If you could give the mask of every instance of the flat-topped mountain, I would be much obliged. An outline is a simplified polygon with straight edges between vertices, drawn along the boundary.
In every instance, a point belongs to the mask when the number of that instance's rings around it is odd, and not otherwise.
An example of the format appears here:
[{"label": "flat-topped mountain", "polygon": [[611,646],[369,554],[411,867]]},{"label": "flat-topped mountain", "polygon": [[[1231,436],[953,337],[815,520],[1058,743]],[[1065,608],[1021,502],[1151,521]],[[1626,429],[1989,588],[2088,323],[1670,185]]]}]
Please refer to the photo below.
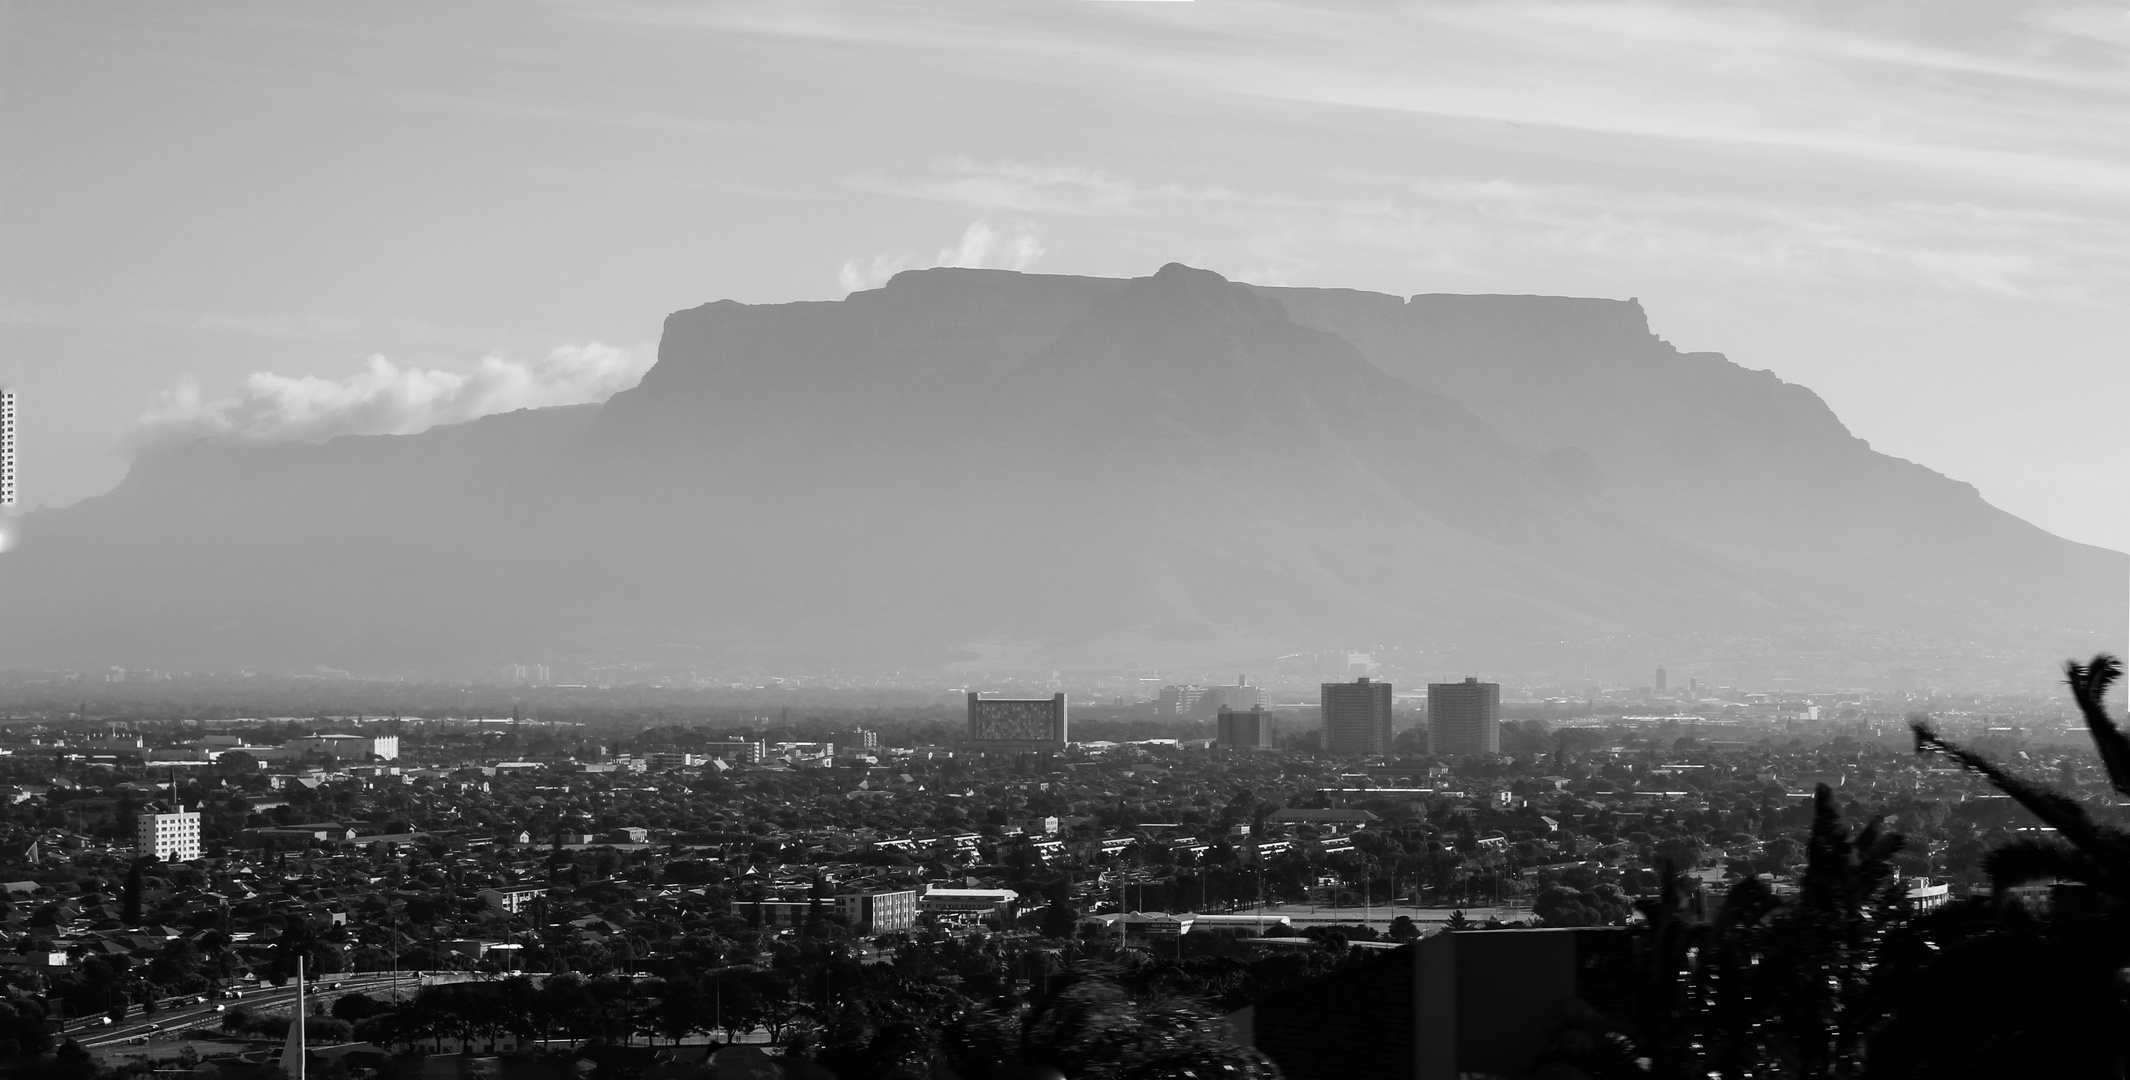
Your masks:
[{"label": "flat-topped mountain", "polygon": [[1869,449],[1807,388],[1657,339],[1634,301],[1257,288],[1174,264],[1145,279],[1117,280],[944,269],[910,272],[838,303],[708,304],[667,318],[657,363],[638,386],[601,405],[513,413],[409,436],[344,437],[321,445],[189,445],[141,462],[112,494],[26,520],[22,548],[0,558],[0,649],[15,662],[168,666],[301,665],[440,671],[512,660],[935,665],[981,655],[1015,667],[1235,661],[1345,642],[1422,642],[1501,667],[1528,649],[1742,639],[1967,643],[1983,654],[2055,657],[2118,643],[2130,570],[2124,555],[2059,539],[1990,506],[1969,486]]}]

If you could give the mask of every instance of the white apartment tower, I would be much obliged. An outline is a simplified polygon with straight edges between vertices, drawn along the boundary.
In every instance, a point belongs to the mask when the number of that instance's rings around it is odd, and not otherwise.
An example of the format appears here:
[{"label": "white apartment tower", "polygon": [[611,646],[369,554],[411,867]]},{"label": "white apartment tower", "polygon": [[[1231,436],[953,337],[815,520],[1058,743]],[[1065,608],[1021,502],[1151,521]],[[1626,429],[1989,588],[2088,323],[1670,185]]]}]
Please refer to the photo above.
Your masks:
[{"label": "white apartment tower", "polygon": [[0,508],[12,507],[17,501],[16,478],[16,421],[15,396],[12,391],[0,388]]},{"label": "white apartment tower", "polygon": [[165,862],[189,862],[202,857],[200,812],[181,810],[161,813],[153,812],[137,814],[136,852],[143,856],[152,855]]}]

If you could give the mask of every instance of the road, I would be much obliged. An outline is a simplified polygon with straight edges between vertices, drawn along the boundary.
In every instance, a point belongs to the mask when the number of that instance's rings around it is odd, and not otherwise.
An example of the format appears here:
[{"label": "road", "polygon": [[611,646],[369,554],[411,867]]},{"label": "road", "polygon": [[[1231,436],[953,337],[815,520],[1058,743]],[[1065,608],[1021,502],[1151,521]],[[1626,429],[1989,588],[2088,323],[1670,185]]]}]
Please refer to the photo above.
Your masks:
[{"label": "road", "polygon": [[1448,921],[1454,911],[1461,910],[1469,921],[1482,922],[1493,916],[1507,921],[1529,919],[1532,915],[1529,906],[1483,904],[1459,907],[1444,905],[1421,907],[1409,905],[1335,906],[1292,903],[1239,908],[1230,914],[1245,916],[1262,915],[1267,917],[1286,916],[1298,930],[1313,925],[1356,925],[1364,923],[1383,929],[1399,916],[1406,916],[1423,929],[1432,929]]},{"label": "road", "polygon": [[[195,1027],[211,1027],[218,1035],[222,1014],[227,1009],[241,1006],[258,1013],[290,1008],[295,998],[294,982],[280,988],[265,983],[236,1000],[217,1000],[161,1010],[151,1015],[130,1014],[125,1020],[107,1027],[71,1022],[63,1032],[91,1048],[123,1044],[136,1037],[168,1037]],[[395,986],[395,974],[366,972],[329,976],[321,982],[308,984],[306,997],[330,1001],[346,993],[368,993],[378,997]],[[457,973],[431,973],[419,976],[410,972],[397,974],[397,986],[406,994],[421,985],[471,980],[480,976]],[[322,990],[322,986],[337,984],[338,990]]]}]

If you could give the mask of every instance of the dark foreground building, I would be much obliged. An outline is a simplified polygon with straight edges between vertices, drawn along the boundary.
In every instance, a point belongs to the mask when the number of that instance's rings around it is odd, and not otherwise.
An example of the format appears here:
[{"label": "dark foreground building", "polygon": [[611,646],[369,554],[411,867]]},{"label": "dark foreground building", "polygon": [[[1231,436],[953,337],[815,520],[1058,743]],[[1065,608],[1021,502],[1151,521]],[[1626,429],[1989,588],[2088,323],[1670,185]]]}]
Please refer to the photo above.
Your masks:
[{"label": "dark foreground building", "polygon": [[1632,968],[1625,930],[1598,928],[1467,931],[1439,934],[1378,955],[1355,966],[1233,1014],[1228,1020],[1237,1038],[1272,1057],[1289,1080],[1454,1080],[1469,1075],[1523,1077],[1538,1063],[1575,1000],[1606,1014],[1625,1016]]}]

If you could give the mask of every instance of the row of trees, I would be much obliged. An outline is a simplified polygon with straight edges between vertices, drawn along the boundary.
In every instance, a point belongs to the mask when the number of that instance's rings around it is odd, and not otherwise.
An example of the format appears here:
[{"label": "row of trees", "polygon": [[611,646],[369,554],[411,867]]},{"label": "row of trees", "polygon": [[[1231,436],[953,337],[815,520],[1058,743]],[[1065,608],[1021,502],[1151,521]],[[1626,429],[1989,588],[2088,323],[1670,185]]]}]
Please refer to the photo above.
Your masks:
[{"label": "row of trees", "polygon": [[335,1003],[334,1017],[352,1022],[352,1037],[382,1044],[432,1044],[440,1049],[446,1039],[463,1046],[492,1045],[504,1039],[628,1044],[635,1041],[675,1041],[701,1033],[729,1039],[760,1028],[779,1042],[809,1004],[788,975],[769,968],[732,967],[693,978],[582,977],[563,973],[538,982],[517,976],[488,982],[424,986],[411,1000],[394,1006],[360,995],[345,995]]},{"label": "row of trees", "polygon": [[[735,966],[691,977],[679,972],[645,978],[553,976],[537,984],[522,978],[427,987],[399,1006],[352,994],[339,999],[333,1011],[354,1038],[384,1043],[490,1046],[506,1038],[621,1044],[678,1040],[701,1032],[725,1039],[762,1029],[795,1060],[813,1061],[841,1080],[939,1074],[942,1069],[969,1080],[1026,1075],[1030,1066],[1049,1066],[1076,1077],[1199,1075],[1275,1078],[1278,1072],[1260,1055],[1232,1043],[1218,1011],[1252,996],[1247,963],[1196,955],[1163,963],[1116,956],[1063,958],[1055,951],[1013,951],[994,939],[915,941],[891,964],[866,965],[829,951],[783,957],[767,966]],[[1262,974],[1284,987],[1321,973],[1325,962],[1282,956]]]}]

